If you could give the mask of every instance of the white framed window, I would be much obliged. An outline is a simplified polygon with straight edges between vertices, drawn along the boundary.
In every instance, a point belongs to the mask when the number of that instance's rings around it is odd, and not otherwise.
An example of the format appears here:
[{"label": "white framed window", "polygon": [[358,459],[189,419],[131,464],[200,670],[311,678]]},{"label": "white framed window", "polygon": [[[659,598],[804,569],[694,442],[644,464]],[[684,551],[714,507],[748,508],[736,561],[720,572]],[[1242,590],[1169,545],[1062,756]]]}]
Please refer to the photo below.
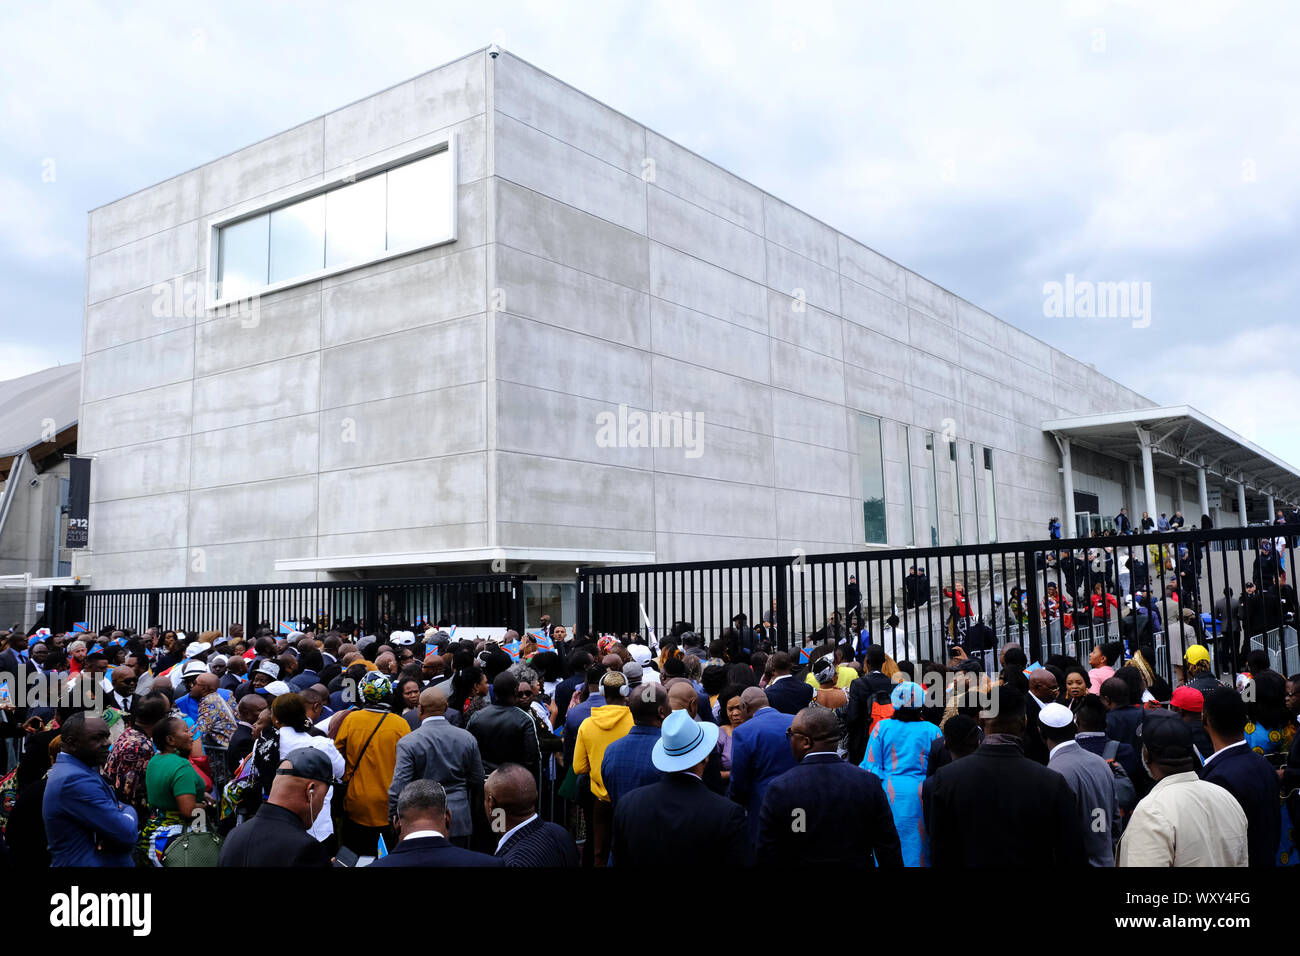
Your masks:
[{"label": "white framed window", "polygon": [[213,219],[208,224],[208,291],[206,307],[212,309],[253,296],[273,292],[380,261],[456,240],[456,199],[455,136],[449,134],[442,143],[282,198],[268,206]]}]

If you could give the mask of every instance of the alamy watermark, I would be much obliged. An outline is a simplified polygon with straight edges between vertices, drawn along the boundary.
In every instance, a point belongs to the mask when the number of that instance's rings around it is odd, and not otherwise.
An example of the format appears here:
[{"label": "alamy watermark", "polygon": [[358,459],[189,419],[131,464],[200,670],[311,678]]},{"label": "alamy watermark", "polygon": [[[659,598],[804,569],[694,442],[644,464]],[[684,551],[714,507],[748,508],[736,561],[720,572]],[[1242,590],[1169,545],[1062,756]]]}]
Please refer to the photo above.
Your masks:
[{"label": "alamy watermark", "polygon": [[1044,299],[1043,316],[1050,318],[1117,318],[1132,319],[1132,328],[1147,328],[1151,322],[1152,289],[1149,281],[1096,282],[1076,279],[1073,273],[1067,273],[1064,282],[1052,281],[1044,283],[1043,290]]},{"label": "alamy watermark", "polygon": [[596,415],[596,445],[601,448],[682,448],[687,459],[699,458],[703,453],[703,416],[701,412],[671,412],[630,410],[626,404],[620,404],[616,411],[606,410]]},{"label": "alamy watermark", "polygon": [[[178,276],[170,281],[153,285],[151,289],[153,295],[152,314],[158,318],[171,318],[208,319],[230,317],[238,317],[243,328],[256,328],[260,323],[260,297],[255,295],[240,299],[233,299],[208,308],[210,285],[204,281],[187,281]],[[218,294],[210,297],[214,300],[220,298]]]}]

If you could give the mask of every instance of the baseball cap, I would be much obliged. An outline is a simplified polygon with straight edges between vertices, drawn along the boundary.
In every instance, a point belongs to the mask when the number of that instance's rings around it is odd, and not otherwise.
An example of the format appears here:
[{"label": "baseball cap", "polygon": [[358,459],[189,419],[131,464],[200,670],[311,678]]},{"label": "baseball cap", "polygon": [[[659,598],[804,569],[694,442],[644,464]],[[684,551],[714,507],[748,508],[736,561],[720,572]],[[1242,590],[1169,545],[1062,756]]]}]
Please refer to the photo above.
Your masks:
[{"label": "baseball cap", "polygon": [[1209,661],[1210,657],[1208,649],[1204,646],[1199,644],[1192,644],[1187,649],[1185,653],[1185,659],[1187,664],[1195,664]]},{"label": "baseball cap", "polygon": [[[331,761],[323,752],[311,747],[301,747],[283,756],[281,764],[275,772],[276,776],[282,775],[293,776],[325,783],[332,783],[334,776]],[[289,767],[283,766],[287,762]]]},{"label": "baseball cap", "polygon": [[395,645],[400,646],[407,646],[415,643],[415,634],[411,631],[402,630],[404,631],[393,631],[390,635],[390,642]]},{"label": "baseball cap", "polygon": [[279,677],[280,670],[279,665],[273,661],[264,659],[258,663],[253,672],[265,674],[273,680]]},{"label": "baseball cap", "polygon": [[292,693],[292,689],[287,683],[277,680],[268,683],[264,689],[268,695],[274,697],[286,694]]},{"label": "baseball cap", "polygon": [[205,642],[197,641],[188,645],[185,650],[184,655],[187,658],[192,658],[211,649],[211,645]]},{"label": "baseball cap", "polygon": [[1139,742],[1146,748],[1152,759],[1162,762],[1174,763],[1192,758],[1194,752],[1193,741],[1190,728],[1180,717],[1167,711],[1148,711],[1142,724]]},{"label": "baseball cap", "polygon": [[649,647],[641,644],[632,644],[628,646],[628,650],[634,661],[640,664],[644,664],[652,658],[653,654]]},{"label": "baseball cap", "polygon": [[1179,709],[1198,713],[1202,712],[1204,705],[1204,696],[1200,691],[1189,686],[1180,686],[1174,692],[1170,701],[1170,705]]},{"label": "baseball cap", "polygon": [[630,661],[623,664],[622,673],[629,687],[634,687],[640,685],[643,679],[643,669],[641,665],[634,661]]}]

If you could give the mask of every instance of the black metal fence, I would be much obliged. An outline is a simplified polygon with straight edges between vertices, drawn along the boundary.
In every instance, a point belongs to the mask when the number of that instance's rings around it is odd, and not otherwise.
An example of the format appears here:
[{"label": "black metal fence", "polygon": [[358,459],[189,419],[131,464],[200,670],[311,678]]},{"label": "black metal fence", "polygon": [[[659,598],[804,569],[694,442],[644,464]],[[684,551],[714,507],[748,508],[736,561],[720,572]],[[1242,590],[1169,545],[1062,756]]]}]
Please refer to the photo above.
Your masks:
[{"label": "black metal fence", "polygon": [[494,575],[123,590],[58,589],[47,598],[47,606],[53,608],[49,626],[56,631],[71,630],[75,621],[85,622],[93,633],[106,626],[142,631],[150,626],[183,631],[226,630],[232,624],[243,624],[248,629],[264,624],[278,630],[282,622],[351,628],[354,624],[370,634],[412,628],[444,621],[457,626],[522,627],[525,617],[523,582],[532,576],[515,574]]},{"label": "black metal fence", "polygon": [[1291,525],[917,549],[884,550],[717,561],[578,569],[578,632],[662,637],[680,621],[707,640],[739,638],[743,647],[765,638],[780,649],[808,649],[865,633],[865,640],[882,644],[895,659],[947,661],[951,643],[985,655],[988,669],[996,669],[996,651],[1009,642],[1021,643],[1032,661],[1063,653],[1085,661],[1094,643],[1123,640],[1130,652],[1151,645],[1160,675],[1170,681],[1187,645],[1201,642],[1211,649],[1217,673],[1237,672],[1251,648],[1268,650],[1274,669],[1290,674],[1300,670],[1296,639],[1296,594],[1288,580],[1300,525]]}]

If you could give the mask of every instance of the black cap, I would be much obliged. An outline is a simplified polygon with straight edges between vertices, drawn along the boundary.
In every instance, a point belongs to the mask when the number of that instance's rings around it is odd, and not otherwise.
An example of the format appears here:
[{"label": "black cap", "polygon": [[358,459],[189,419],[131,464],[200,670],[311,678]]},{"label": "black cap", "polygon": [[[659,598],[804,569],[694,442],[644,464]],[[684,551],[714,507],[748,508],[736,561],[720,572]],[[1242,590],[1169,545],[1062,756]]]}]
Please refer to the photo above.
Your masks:
[{"label": "black cap", "polygon": [[1141,745],[1145,747],[1152,759],[1162,763],[1175,763],[1191,759],[1195,751],[1191,731],[1187,724],[1178,716],[1166,711],[1147,711],[1142,724],[1139,740]]},{"label": "black cap", "polygon": [[[281,761],[281,766],[277,768],[276,775],[287,775],[331,784],[334,777],[332,763],[324,753],[311,747],[301,747],[284,756]],[[282,765],[287,762],[290,766],[286,767]]]}]

